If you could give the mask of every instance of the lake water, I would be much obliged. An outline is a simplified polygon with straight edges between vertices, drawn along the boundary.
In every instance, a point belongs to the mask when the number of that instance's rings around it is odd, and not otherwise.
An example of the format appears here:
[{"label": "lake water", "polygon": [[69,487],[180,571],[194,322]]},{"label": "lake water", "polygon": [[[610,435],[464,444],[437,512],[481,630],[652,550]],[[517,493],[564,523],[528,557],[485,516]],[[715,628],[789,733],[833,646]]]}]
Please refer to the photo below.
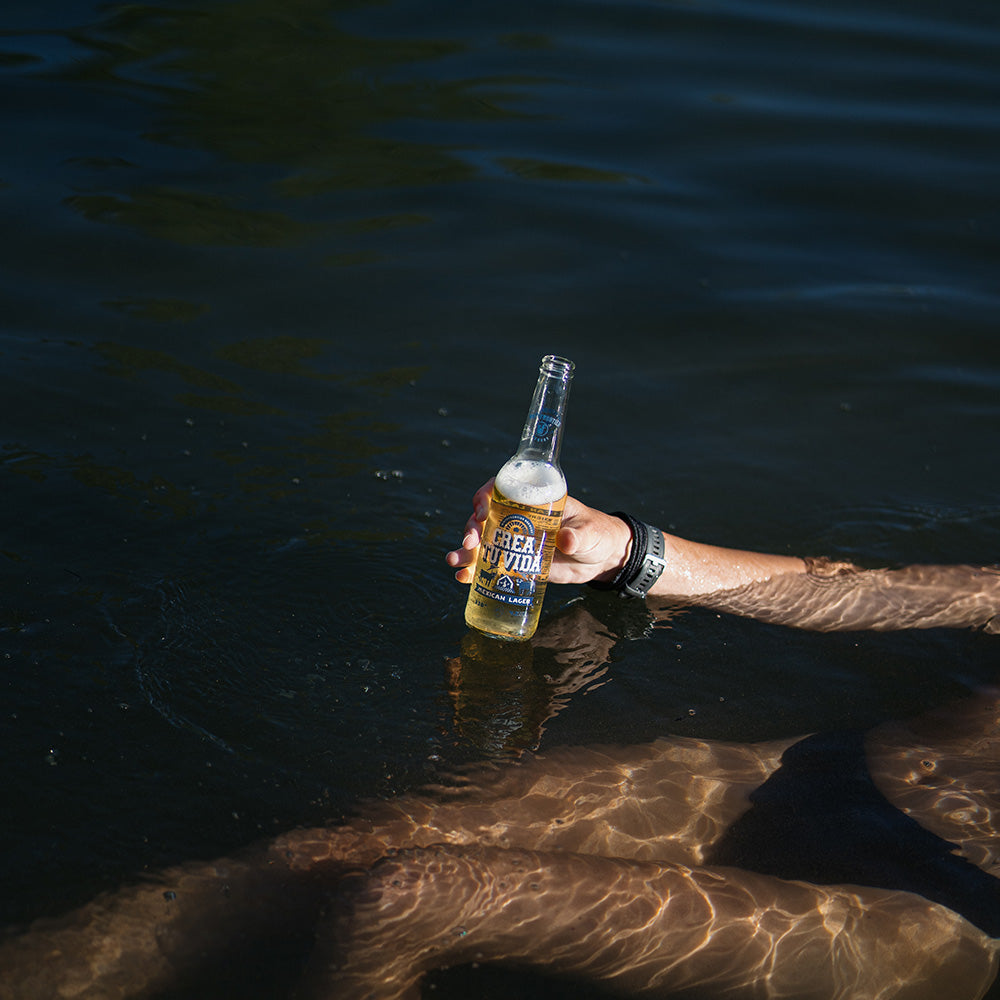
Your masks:
[{"label": "lake water", "polygon": [[[256,0],[128,5],[14,0],[0,16],[0,381],[4,419],[0,428],[4,813],[0,924],[61,912],[136,875],[185,859],[213,857],[292,827],[338,819],[359,800],[410,790],[455,763],[508,754],[522,744],[516,692],[456,708],[447,671],[464,641],[463,593],[442,558],[459,539],[472,492],[514,448],[542,354],[561,353],[577,362],[562,460],[573,494],[708,542],[885,564],[997,561],[1000,550],[1000,281],[1000,17],[993,2],[643,0],[486,4]],[[646,740],[666,734],[749,741],[870,725],[922,711],[995,677],[995,638],[967,633],[818,636],[696,611],[662,628],[584,588],[551,588],[546,618],[575,601],[623,632],[606,673],[574,694],[541,733],[541,746]]]}]

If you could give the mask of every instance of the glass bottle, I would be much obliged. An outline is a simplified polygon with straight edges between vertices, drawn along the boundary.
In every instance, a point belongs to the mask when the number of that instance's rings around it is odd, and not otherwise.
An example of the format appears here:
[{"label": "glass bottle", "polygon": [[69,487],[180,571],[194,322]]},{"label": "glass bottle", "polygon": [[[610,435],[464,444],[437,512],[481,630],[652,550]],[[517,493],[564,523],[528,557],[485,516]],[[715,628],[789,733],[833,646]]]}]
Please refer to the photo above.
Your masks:
[{"label": "glass bottle", "polygon": [[575,365],[567,359],[551,355],[542,358],[540,372],[518,449],[497,474],[465,612],[468,626],[502,638],[528,639],[537,627],[567,493],[566,480],[558,462],[568,395]]}]

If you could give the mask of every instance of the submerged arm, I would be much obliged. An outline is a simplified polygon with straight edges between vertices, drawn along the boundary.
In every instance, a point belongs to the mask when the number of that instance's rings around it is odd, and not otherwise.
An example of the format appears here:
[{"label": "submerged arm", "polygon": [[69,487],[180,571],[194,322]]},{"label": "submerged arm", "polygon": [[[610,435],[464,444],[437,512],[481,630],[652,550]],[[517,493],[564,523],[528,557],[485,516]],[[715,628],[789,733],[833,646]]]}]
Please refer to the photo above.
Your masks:
[{"label": "submerged arm", "polygon": [[732,590],[695,597],[691,603],[776,624],[818,631],[929,629],[939,627],[960,628],[980,628],[989,633],[1000,632],[1000,569],[971,565],[917,565],[896,569],[861,569],[850,564],[809,559],[805,573],[780,576]]}]

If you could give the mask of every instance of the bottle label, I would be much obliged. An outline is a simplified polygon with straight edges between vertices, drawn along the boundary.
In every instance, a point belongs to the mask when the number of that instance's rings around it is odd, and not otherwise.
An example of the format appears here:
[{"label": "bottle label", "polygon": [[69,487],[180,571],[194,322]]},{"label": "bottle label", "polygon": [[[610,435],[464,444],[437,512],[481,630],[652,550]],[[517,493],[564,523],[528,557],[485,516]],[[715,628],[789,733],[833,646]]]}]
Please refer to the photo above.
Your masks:
[{"label": "bottle label", "polygon": [[485,529],[478,573],[473,585],[476,592],[483,596],[506,604],[525,607],[531,604],[538,583],[547,578],[554,549],[554,541],[562,516],[561,504],[552,514],[538,508],[498,499],[494,495]]}]

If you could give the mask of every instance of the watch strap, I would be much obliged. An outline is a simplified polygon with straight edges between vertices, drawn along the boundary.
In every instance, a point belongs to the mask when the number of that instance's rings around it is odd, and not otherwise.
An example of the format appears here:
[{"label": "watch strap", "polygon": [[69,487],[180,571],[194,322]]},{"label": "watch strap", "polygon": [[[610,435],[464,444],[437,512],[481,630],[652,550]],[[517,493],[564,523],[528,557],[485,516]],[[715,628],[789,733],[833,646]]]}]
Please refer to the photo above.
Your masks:
[{"label": "watch strap", "polygon": [[624,512],[616,511],[611,514],[621,519],[629,526],[632,536],[632,546],[625,564],[613,580],[605,582],[592,581],[590,585],[596,589],[617,591],[620,596],[632,598],[644,597],[659,578],[665,567],[665,543],[662,530],[643,522]]}]

